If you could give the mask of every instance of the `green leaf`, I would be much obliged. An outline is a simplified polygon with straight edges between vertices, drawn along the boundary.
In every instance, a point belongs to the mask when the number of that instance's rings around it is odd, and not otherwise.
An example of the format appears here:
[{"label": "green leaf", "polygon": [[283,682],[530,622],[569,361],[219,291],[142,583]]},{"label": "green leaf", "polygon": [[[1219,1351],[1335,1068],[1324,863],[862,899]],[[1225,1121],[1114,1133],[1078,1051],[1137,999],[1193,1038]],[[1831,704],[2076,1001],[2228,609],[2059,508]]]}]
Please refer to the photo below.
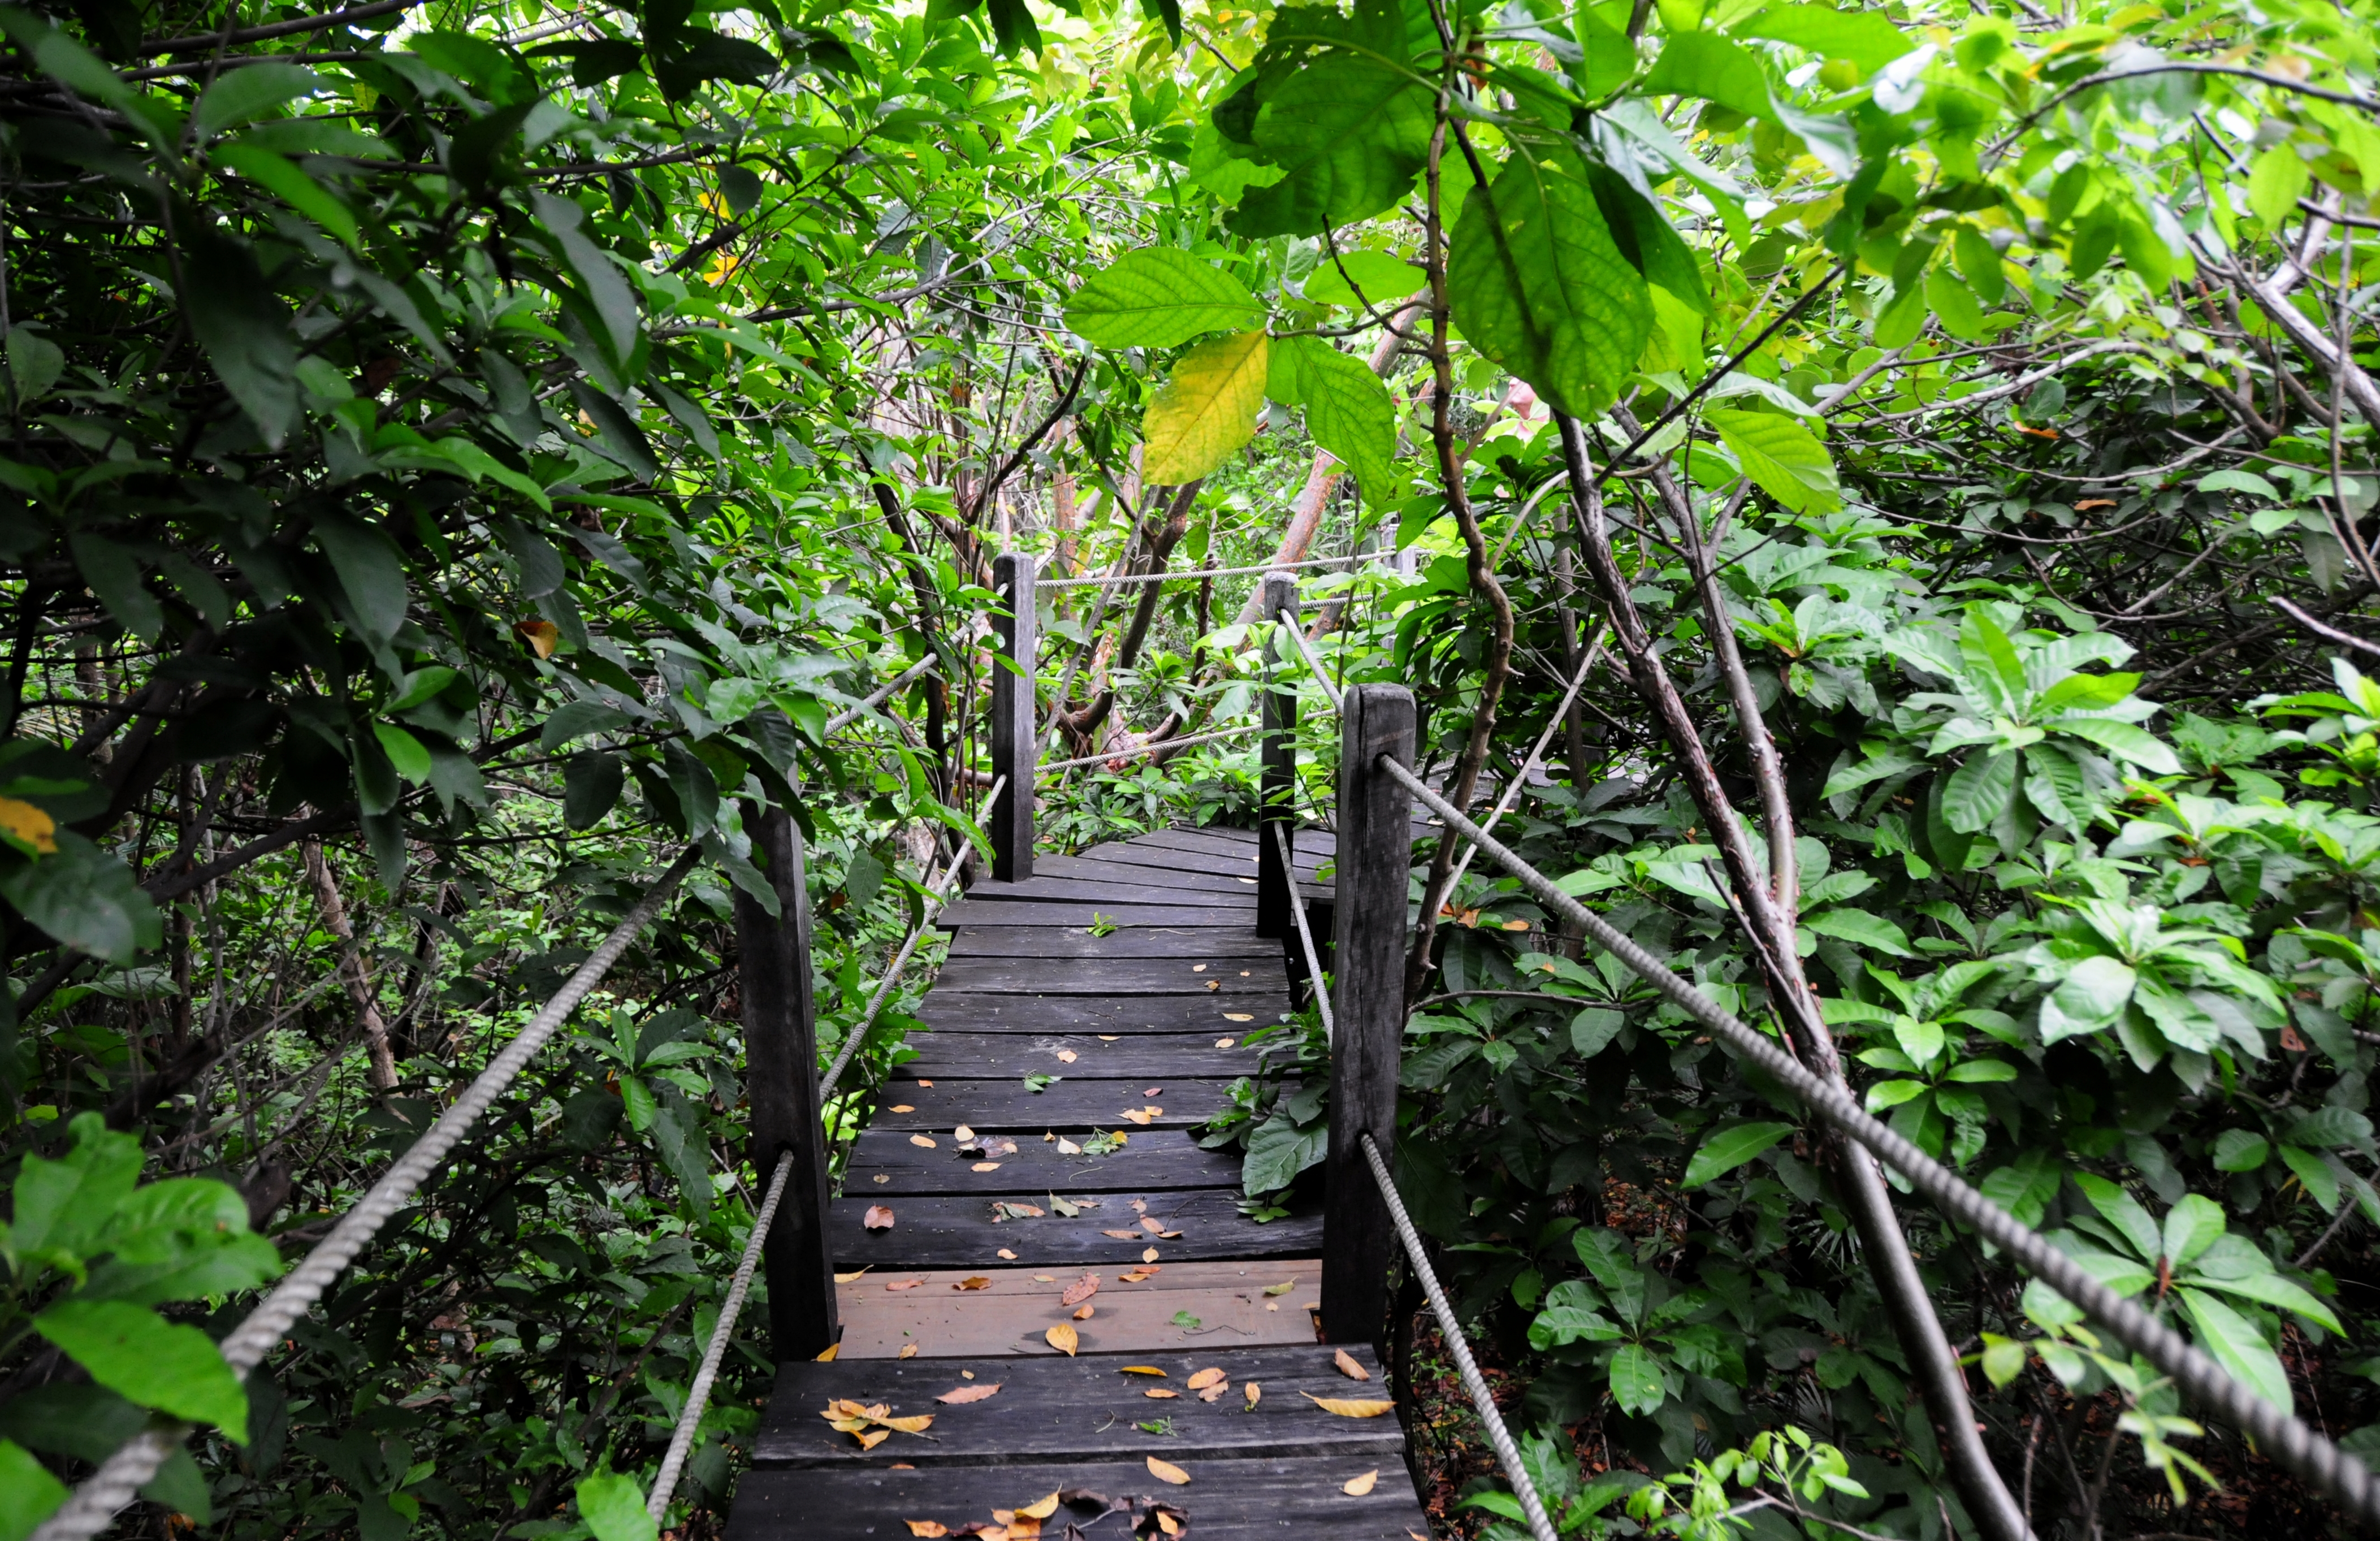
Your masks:
[{"label": "green leaf", "polygon": [[1846,60],[1868,76],[1912,50],[1917,44],[1877,11],[1849,11],[1820,4],[1770,4],[1747,21],[1731,26],[1739,36],[1781,42],[1829,59]]},{"label": "green leaf", "polygon": [[1242,1176],[1243,1191],[1253,1198],[1288,1187],[1299,1173],[1320,1162],[1328,1151],[1329,1129],[1326,1122],[1301,1130],[1285,1110],[1272,1115],[1252,1134],[1244,1159]]},{"label": "green leaf", "polygon": [[591,750],[573,756],[565,768],[565,816],[566,827],[577,831],[596,826],[616,805],[625,783],[625,769],[619,757],[609,752]]},{"label": "green leaf", "polygon": [[2234,491],[2248,493],[2274,503],[2282,502],[2282,494],[2270,481],[2255,473],[2234,467],[2227,467],[2200,478],[2193,485],[2202,492]]},{"label": "green leaf", "polygon": [[268,448],[278,450],[300,421],[300,408],[296,374],[297,355],[289,326],[290,314],[266,280],[248,243],[211,224],[194,224],[186,232],[182,254],[180,299],[192,331],[219,379],[249,418]]},{"label": "green leaf", "polygon": [[79,834],[60,827],[54,832],[56,852],[19,866],[0,878],[0,894],[52,939],[76,950],[119,964],[130,965],[141,951],[157,947],[163,940],[163,919],[125,863]]},{"label": "green leaf", "polygon": [[1870,950],[1901,957],[1915,955],[1905,932],[1894,921],[1859,910],[1837,909],[1802,917],[1802,926],[1815,934],[1840,939]]},{"label": "green leaf", "polygon": [[637,345],[641,319],[635,294],[609,254],[583,231],[584,212],[577,202],[539,190],[531,195],[537,220],[553,244],[558,255],[585,290],[605,329],[605,338],[614,361],[625,361]]},{"label": "green leaf", "polygon": [[[294,163],[270,150],[247,143],[221,146],[212,153],[215,163],[265,188],[354,250],[359,248],[362,237],[356,215],[342,200]],[[240,69],[228,78],[238,79],[253,72]]]},{"label": "green leaf", "polygon": [[634,1477],[625,1474],[600,1472],[578,1482],[575,1492],[580,1512],[597,1541],[657,1541],[658,1525],[646,1511],[646,1494]]},{"label": "green leaf", "polygon": [[1266,320],[1265,308],[1229,273],[1174,248],[1145,248],[1127,252],[1079,286],[1064,307],[1065,322],[1076,334],[1099,346],[1172,348],[1210,331],[1260,328]]},{"label": "green leaf", "polygon": [[404,623],[408,598],[403,558],[382,528],[337,513],[319,517],[313,528],[315,540],[330,562],[346,596],[348,612],[365,637],[375,645],[387,645]]},{"label": "green leaf", "polygon": [[621,404],[587,378],[576,378],[570,382],[574,399],[598,429],[602,446],[608,456],[647,483],[657,481],[661,476],[659,462],[652,446],[634,417]]},{"label": "green leaf", "polygon": [[[1396,407],[1384,382],[1360,358],[1338,351],[1318,337],[1296,336],[1271,341],[1268,392],[1282,401],[1305,406],[1308,430],[1317,443],[1354,471],[1367,504],[1384,507],[1394,489],[1393,464],[1396,447]],[[1293,403],[1270,389],[1286,375],[1297,393]]]},{"label": "green leaf", "polygon": [[1406,18],[1393,0],[1360,0],[1352,19],[1320,7],[1286,7],[1274,14],[1267,41],[1269,49],[1309,38],[1338,43],[1315,56],[1269,92],[1257,110],[1250,132],[1259,157],[1286,173],[1277,183],[1249,188],[1226,223],[1240,236],[1308,235],[1381,213],[1405,195],[1426,162],[1433,124],[1433,95],[1422,77],[1403,67],[1408,55]]},{"label": "green leaf", "polygon": [[1782,414],[1712,408],[1705,418],[1737,459],[1746,476],[1788,511],[1808,514],[1831,513],[1842,505],[1834,463],[1822,443],[1803,422]]},{"label": "green leaf", "polygon": [[1591,1058],[1599,1053],[1616,1037],[1626,1023],[1625,1013],[1609,1008],[1589,1007],[1579,1011],[1572,1021],[1571,1033],[1573,1050],[1582,1058]]},{"label": "green leaf", "polygon": [[1793,1124],[1779,1122],[1755,1122],[1736,1125],[1714,1133],[1698,1146],[1691,1159],[1680,1186],[1695,1188],[1754,1159],[1793,1132]]},{"label": "green leaf", "polygon": [[1622,1411],[1639,1416],[1648,1415],[1659,1408],[1666,1397],[1666,1385],[1657,1358],[1640,1343],[1622,1343],[1614,1353],[1609,1367],[1609,1387],[1615,1401]]},{"label": "green leaf", "polygon": [[1478,350],[1532,385],[1541,398],[1559,410],[1590,419],[1608,408],[1640,358],[1652,323],[1651,301],[1643,278],[1621,252],[1591,188],[1582,177],[1518,153],[1506,162],[1490,185],[1472,188],[1453,235],[1447,275],[1453,322]]},{"label": "green leaf", "polygon": [[131,551],[106,537],[89,531],[75,531],[67,541],[78,569],[90,588],[106,607],[109,613],[128,631],[145,642],[153,642],[164,629],[164,613],[161,604],[143,584],[140,561]]},{"label": "green leaf", "polygon": [[1943,796],[1943,813],[1952,831],[1971,834],[1987,828],[2015,795],[2022,756],[2015,752],[1989,753],[1978,748],[1949,776]]},{"label": "green leaf", "polygon": [[1924,281],[1926,302],[1952,336],[1970,343],[1984,337],[1982,308],[1975,296],[1949,267],[1937,264],[1928,271]]},{"label": "green leaf", "polygon": [[2007,281],[2001,255],[1982,233],[1971,226],[1961,225],[1953,237],[1954,258],[1960,273],[1984,305],[1998,304],[2006,292]]},{"label": "green leaf", "polygon": [[1208,475],[1251,438],[1265,398],[1269,339],[1260,330],[1211,340],[1193,347],[1177,361],[1172,375],[1148,406],[1145,419],[1143,477],[1150,486],[1182,485]]},{"label": "green leaf", "polygon": [[202,140],[271,114],[285,103],[327,87],[327,82],[312,70],[293,64],[257,62],[222,72],[201,93],[191,114],[190,127]]},{"label": "green leaf", "polygon": [[21,1541],[65,1501],[70,1491],[30,1453],[8,1439],[0,1438],[0,1541]]},{"label": "green leaf", "polygon": [[2136,977],[2134,971],[2117,958],[2095,955],[2075,965],[2041,1004],[2041,1034],[2046,1045],[2075,1035],[2101,1030],[2112,1025],[2131,999]]},{"label": "green leaf", "polygon": [[384,722],[374,722],[371,730],[395,770],[407,782],[418,785],[428,782],[431,768],[431,754],[419,739],[403,728]]},{"label": "green leaf", "polygon": [[2294,1411],[2289,1377],[2277,1354],[2252,1325],[2219,1299],[2201,1290],[2184,1287],[2178,1292],[2193,1325],[2197,1341],[2233,1376],[2264,1399],[2285,1411]]},{"label": "green leaf", "polygon": [[2298,1179],[2309,1195],[2325,1214],[2337,1212],[2342,1200],[2341,1187],[2336,1173],[2318,1154],[2285,1143],[2277,1147],[2282,1160]]},{"label": "green leaf", "polygon": [[2155,775],[2180,774],[2182,767],[2171,748],[2137,725],[2117,720],[2069,714],[2045,725],[2095,743],[2118,758],[2131,761]]},{"label": "green leaf", "polygon": [[1715,33],[1695,31],[1669,37],[1643,88],[1647,94],[1697,96],[1718,103],[1747,117],[1774,117],[1767,79],[1758,61],[1743,47]]},{"label": "green leaf", "polygon": [[1387,251],[1359,250],[1338,253],[1335,260],[1326,253],[1302,286],[1306,298],[1317,303],[1353,308],[1366,305],[1383,309],[1416,292],[1427,279],[1424,271],[1405,259]]},{"label": "green leaf", "polygon": [[56,1161],[28,1153],[13,1184],[13,1219],[5,1238],[12,1256],[51,1250],[79,1256],[94,1252],[118,1209],[134,1193],[144,1160],[139,1140],[130,1135],[108,1130],[100,1113],[77,1114],[69,1127],[75,1144]]},{"label": "green leaf", "polygon": [[2161,1229],[2160,1244],[2162,1254],[2177,1268],[2189,1264],[2203,1253],[2227,1231],[2223,1207],[2198,1194],[2185,1194],[2167,1213]]},{"label": "green leaf", "polygon": [[2118,1230],[2143,1262],[2152,1261],[2161,1255],[2163,1241],[2161,1230],[2140,1202],[2118,1183],[2095,1174],[2078,1173],[2073,1180],[2099,1215]]},{"label": "green leaf", "polygon": [[2248,179],[2247,191],[2251,209],[2268,230],[2277,230],[2296,210],[2297,200],[2304,195],[2310,184],[2311,171],[2292,143],[2286,141],[2269,146],[2254,162]]},{"label": "green leaf", "polygon": [[96,1382],[137,1403],[186,1419],[213,1424],[236,1444],[248,1443],[248,1399],[243,1386],[211,1338],[195,1327],[166,1323],[151,1309],[125,1303],[70,1299],[55,1304],[33,1321],[36,1330],[83,1366]]},{"label": "green leaf", "polygon": [[[1586,173],[1608,227],[1622,253],[1650,284],[1696,317],[1708,316],[1712,309],[1696,256],[1677,234],[1660,207],[1607,165],[1588,162]],[[1701,364],[1698,328],[1690,339],[1672,337],[1693,365]],[[1670,329],[1670,321],[1662,317],[1664,331]]]},{"label": "green leaf", "polygon": [[2213,1163],[2217,1170],[2228,1172],[2242,1172],[2259,1171],[2269,1157],[2271,1147],[2264,1136],[2244,1129],[2232,1128],[2223,1131],[2217,1137],[2214,1150]]}]

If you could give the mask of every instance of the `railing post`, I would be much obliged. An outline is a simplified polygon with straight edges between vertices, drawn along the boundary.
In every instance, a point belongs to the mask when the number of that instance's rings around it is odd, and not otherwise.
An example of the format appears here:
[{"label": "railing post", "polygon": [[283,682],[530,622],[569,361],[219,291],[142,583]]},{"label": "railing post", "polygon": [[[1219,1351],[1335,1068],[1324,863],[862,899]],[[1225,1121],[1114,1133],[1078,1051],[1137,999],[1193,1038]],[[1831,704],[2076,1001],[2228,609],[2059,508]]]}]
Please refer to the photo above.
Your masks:
[{"label": "railing post", "polygon": [[747,819],[747,830],[780,904],[777,916],[739,889],[734,892],[739,946],[739,989],[746,1044],[750,1159],[759,1176],[756,1193],[765,1192],[780,1159],[795,1164],[764,1250],[773,1353],[781,1361],[813,1357],[840,1339],[832,1251],[826,1230],[830,1159],[820,1103],[803,841],[786,812],[771,809]]},{"label": "railing post", "polygon": [[1035,768],[1038,758],[1034,673],[1038,637],[1038,613],[1035,593],[1037,564],[1030,555],[1006,552],[994,558],[993,577],[1005,609],[993,616],[1001,648],[990,672],[992,774],[1007,780],[990,811],[988,829],[993,850],[992,878],[1003,881],[1022,881],[1032,878],[1035,837]]},{"label": "railing post", "polygon": [[1374,767],[1383,754],[1411,767],[1416,740],[1415,698],[1404,686],[1375,684],[1350,686],[1343,697],[1334,910],[1332,1080],[1320,1305],[1325,1341],[1371,1341],[1387,1317],[1387,1272],[1399,1245],[1392,1221],[1360,1143],[1367,1131],[1388,1161],[1394,1156],[1412,839],[1409,793]]},{"label": "railing post", "polygon": [[1267,649],[1267,686],[1261,703],[1262,736],[1260,740],[1258,886],[1256,930],[1259,937],[1283,940],[1293,933],[1294,871],[1283,862],[1282,840],[1276,840],[1276,829],[1294,851],[1293,797],[1298,694],[1279,677],[1293,649],[1278,634],[1282,611],[1297,613],[1296,576],[1281,570],[1264,575],[1261,587],[1263,617],[1270,625]]}]

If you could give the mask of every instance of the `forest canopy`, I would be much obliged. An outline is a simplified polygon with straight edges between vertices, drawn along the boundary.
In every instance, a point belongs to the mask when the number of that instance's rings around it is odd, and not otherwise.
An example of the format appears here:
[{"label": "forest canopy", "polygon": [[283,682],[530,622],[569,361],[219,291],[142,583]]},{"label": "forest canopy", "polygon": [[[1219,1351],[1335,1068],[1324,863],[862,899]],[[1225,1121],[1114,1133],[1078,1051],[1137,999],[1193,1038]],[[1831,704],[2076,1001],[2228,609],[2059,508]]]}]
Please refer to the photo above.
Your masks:
[{"label": "forest canopy", "polygon": [[[1412,688],[1427,778],[1618,927],[2276,1402],[2380,1464],[2380,1152],[2368,1114],[2380,966],[2380,67],[2370,6],[1630,0],[1110,6],[1102,0],[627,5],[0,5],[0,1541],[17,1541],[153,1414],[199,1426],[118,1528],[219,1535],[630,1538],[754,1211],[735,904],[779,903],[750,831],[782,811],[804,835],[822,1055],[843,1050],[944,868],[980,848],[999,553],[1029,552],[1054,577],[1172,574],[1176,583],[1043,590],[1037,691],[1052,757],[1096,761],[1044,786],[1040,837],[1053,850],[1167,823],[1253,820],[1252,721],[1266,686],[1257,568],[1310,562],[1305,625],[1333,678]],[[1416,849],[1397,1176],[1569,1534],[1980,1535],[1977,1494],[2003,1485],[2041,1535],[2267,1535],[2337,1513],[1990,1248],[1885,1181],[1603,951],[1450,838]],[[264,1365],[237,1376],[214,1347],[690,847],[700,865],[541,1057]],[[1310,1197],[1327,1127],[1310,1014],[1207,1135],[1244,1154],[1249,1214]],[[773,1365],[762,1316],[747,1316],[667,1528],[717,1535]],[[1515,1535],[1520,1511],[1456,1406],[1417,1438],[1445,1534]],[[828,1110],[837,1137],[865,1123],[930,967],[914,968]],[[1329,819],[1338,739],[1308,686],[1300,807]],[[1961,1360],[1975,1435],[1938,1416]],[[1400,1373],[1427,1397],[1427,1340]]]}]

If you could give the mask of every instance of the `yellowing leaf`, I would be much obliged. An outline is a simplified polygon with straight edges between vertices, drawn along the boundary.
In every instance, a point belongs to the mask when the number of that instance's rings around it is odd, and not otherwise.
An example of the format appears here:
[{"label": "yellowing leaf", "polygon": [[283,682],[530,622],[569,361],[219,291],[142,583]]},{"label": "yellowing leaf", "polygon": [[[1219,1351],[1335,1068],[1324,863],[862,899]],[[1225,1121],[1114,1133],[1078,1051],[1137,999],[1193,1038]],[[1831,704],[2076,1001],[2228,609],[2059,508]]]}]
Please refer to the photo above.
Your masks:
[{"label": "yellowing leaf", "polygon": [[[905,1104],[897,1104],[891,1107],[889,1110],[895,1113],[905,1114],[916,1112],[914,1105]],[[915,1524],[919,1522],[910,1522]],[[923,1522],[929,1523],[933,1522]]]},{"label": "yellowing leaf", "polygon": [[846,1283],[855,1281],[861,1278],[869,1268],[865,1267],[857,1270],[849,1272],[838,1272],[833,1277],[836,1283]]},{"label": "yellowing leaf", "polygon": [[1146,1398],[1166,1400],[1177,1399],[1180,1393],[1167,1389],[1149,1389],[1142,1393]]},{"label": "yellowing leaf", "polygon": [[1269,342],[1264,331],[1256,330],[1201,343],[1185,353],[1148,408],[1144,425],[1143,480],[1149,485],[1181,485],[1208,476],[1253,436],[1257,416],[1263,408]]},{"label": "yellowing leaf", "polygon": [[933,1423],[934,1415],[929,1414],[892,1417],[881,1420],[886,1426],[903,1432],[920,1435]]},{"label": "yellowing leaf", "polygon": [[1300,1392],[1325,1412],[1337,1415],[1354,1418],[1367,1418],[1379,1416],[1393,1411],[1394,1402],[1386,1401],[1359,1401],[1348,1399],[1330,1399],[1315,1397],[1310,1393]]},{"label": "yellowing leaf", "polygon": [[1075,1051],[1071,1050],[1061,1050],[1055,1057],[1062,1063],[1074,1063],[1079,1057]]},{"label": "yellowing leaf", "polygon": [[[1252,1013],[1221,1013],[1225,1020],[1236,1022],[1246,1022],[1254,1020]],[[1229,1047],[1227,1043],[1219,1045],[1219,1047]]]},{"label": "yellowing leaf", "polygon": [[1367,1381],[1371,1378],[1367,1370],[1342,1349],[1334,1350],[1334,1366],[1343,1375],[1349,1378],[1359,1381]]},{"label": "yellowing leaf", "polygon": [[970,1170],[975,1172],[980,1173],[997,1171],[1001,1167],[1002,1163],[998,1161],[981,1161],[971,1164]]},{"label": "yellowing leaf", "polygon": [[856,1433],[856,1437],[864,1450],[871,1450],[890,1438],[890,1429],[878,1429],[870,1431]]},{"label": "yellowing leaf", "polygon": [[815,1356],[817,1362],[826,1363],[834,1361],[838,1355],[840,1343],[832,1344],[825,1350]]},{"label": "yellowing leaf", "polygon": [[1158,1249],[1151,1247],[1145,1250],[1141,1256],[1144,1263],[1154,1263],[1158,1261],[1160,1255]]},{"label": "yellowing leaf", "polygon": [[953,1129],[953,1137],[963,1144],[973,1141],[975,1137],[973,1131],[967,1126],[963,1124]]},{"label": "yellowing leaf", "polygon": [[929,1520],[905,1520],[911,1535],[916,1537],[940,1538],[949,1535],[948,1528],[939,1522]]},{"label": "yellowing leaf", "polygon": [[1261,1400],[1260,1384],[1251,1381],[1244,1384],[1243,1389],[1245,1394],[1246,1407],[1252,1411]]},{"label": "yellowing leaf", "polygon": [[1368,1495],[1374,1490],[1378,1475],[1378,1469],[1373,1469],[1342,1484],[1341,1490],[1350,1497],[1361,1497]]},{"label": "yellowing leaf", "polygon": [[1187,1485],[1191,1479],[1188,1474],[1183,1468],[1150,1455],[1146,1462],[1148,1470],[1160,1480],[1175,1486]]},{"label": "yellowing leaf", "polygon": [[540,659],[552,658],[558,646],[560,638],[559,627],[553,623],[541,620],[517,622],[513,629],[516,636],[528,645]]},{"label": "yellowing leaf", "polygon": [[1210,1367],[1197,1371],[1185,1383],[1192,1390],[1202,1390],[1227,1379],[1227,1374],[1221,1367]]},{"label": "yellowing leaf", "polygon": [[987,1276],[973,1276],[962,1280],[953,1282],[953,1289],[962,1291],[978,1291],[988,1288],[990,1281]]},{"label": "yellowing leaf", "polygon": [[1293,1277],[1279,1284],[1268,1286],[1261,1292],[1268,1296],[1279,1296],[1286,1293],[1294,1288],[1297,1280]]},{"label": "yellowing leaf", "polygon": [[1061,1323],[1051,1327],[1045,1331],[1045,1341],[1053,1348],[1070,1356],[1075,1356],[1078,1344],[1078,1336],[1075,1329],[1068,1323]]},{"label": "yellowing leaf", "polygon": [[16,842],[42,854],[55,854],[58,848],[55,838],[55,823],[51,815],[34,805],[15,798],[0,797],[0,831]]},{"label": "yellowing leaf", "polygon": [[973,1403],[986,1400],[998,1392],[1002,1383],[978,1383],[956,1388],[935,1398],[938,1402],[952,1405]]},{"label": "yellowing leaf", "polygon": [[918,1345],[914,1341],[904,1345],[900,1353],[896,1357],[903,1359],[908,1359],[916,1356],[918,1351]]},{"label": "yellowing leaf", "polygon": [[1059,1494],[1053,1491],[1042,1499],[1030,1505],[1019,1508],[1014,1512],[1017,1517],[1034,1519],[1047,1519],[1054,1513],[1059,1502]]},{"label": "yellowing leaf", "polygon": [[916,1147],[930,1149],[938,1148],[936,1141],[930,1137],[923,1135],[912,1135],[909,1139],[909,1143]]},{"label": "yellowing leaf", "polygon": [[1096,1307],[1087,1304],[1075,1310],[1073,1314],[1073,1319],[1079,1321],[1091,1319],[1096,1314]]},{"label": "yellowing leaf", "polygon": [[1217,1039],[1214,1047],[1220,1050],[1227,1050],[1233,1047],[1235,1040],[1230,1037],[1224,1037]]},{"label": "yellowing leaf", "polygon": [[1161,1377],[1167,1377],[1168,1372],[1160,1367],[1148,1365],[1127,1365],[1121,1368],[1118,1373],[1151,1376]]}]

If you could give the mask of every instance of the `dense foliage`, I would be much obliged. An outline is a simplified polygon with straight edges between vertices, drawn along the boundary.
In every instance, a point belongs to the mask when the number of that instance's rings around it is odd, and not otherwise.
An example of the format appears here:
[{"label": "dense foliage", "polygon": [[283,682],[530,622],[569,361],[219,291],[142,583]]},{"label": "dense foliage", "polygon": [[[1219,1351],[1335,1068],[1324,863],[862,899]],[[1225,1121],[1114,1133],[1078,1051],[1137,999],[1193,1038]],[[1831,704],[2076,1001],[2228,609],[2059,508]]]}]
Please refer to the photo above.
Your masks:
[{"label": "dense foliage", "polygon": [[[208,1426],[128,1523],[273,1535],[600,1535],[667,1434],[749,1221],[731,892],[766,893],[746,823],[783,807],[808,837],[825,1051],[838,1049],[936,870],[975,842],[993,552],[1021,548],[1063,576],[1363,557],[1305,586],[1327,666],[1415,690],[1429,773],[1625,929],[1796,1050],[2273,1399],[2376,1457],[2371,997],[2380,961],[2380,686],[2358,667],[2374,592],[2373,18],[2354,6],[2095,6],[1386,0],[1253,9],[665,6],[551,16],[535,5],[244,9],[92,0],[66,13],[0,7],[0,310],[10,418],[0,469],[0,963],[8,1284],[0,1320],[0,1534],[18,1535],[153,1409]],[[1981,1247],[1857,1172],[1732,1060],[1480,863],[1419,851],[1400,1179],[1516,1399],[1533,1464],[1576,1531],[1969,1533],[1972,1484],[1882,1292],[1904,1246],[1968,1375],[1986,1454],[2044,1535],[2266,1534],[2327,1511]],[[1061,758],[1245,724],[1263,683],[1250,577],[1046,590],[1039,696]],[[690,843],[705,865],[530,1074],[275,1358],[240,1385],[207,1344],[370,1181]],[[1075,770],[1046,788],[1045,841],[1252,812],[1250,757],[1229,743]],[[1251,1084],[1214,1138],[1245,1145],[1251,1213],[1295,1204],[1325,1119],[1311,1023],[1281,1057],[1309,1089]],[[750,1325],[673,1523],[714,1530],[770,1353]],[[1303,800],[1328,818],[1335,736],[1307,688]],[[859,1122],[897,1033],[871,1045],[832,1117]],[[1486,1468],[1450,1524],[1504,1524],[1514,1511]]]}]

